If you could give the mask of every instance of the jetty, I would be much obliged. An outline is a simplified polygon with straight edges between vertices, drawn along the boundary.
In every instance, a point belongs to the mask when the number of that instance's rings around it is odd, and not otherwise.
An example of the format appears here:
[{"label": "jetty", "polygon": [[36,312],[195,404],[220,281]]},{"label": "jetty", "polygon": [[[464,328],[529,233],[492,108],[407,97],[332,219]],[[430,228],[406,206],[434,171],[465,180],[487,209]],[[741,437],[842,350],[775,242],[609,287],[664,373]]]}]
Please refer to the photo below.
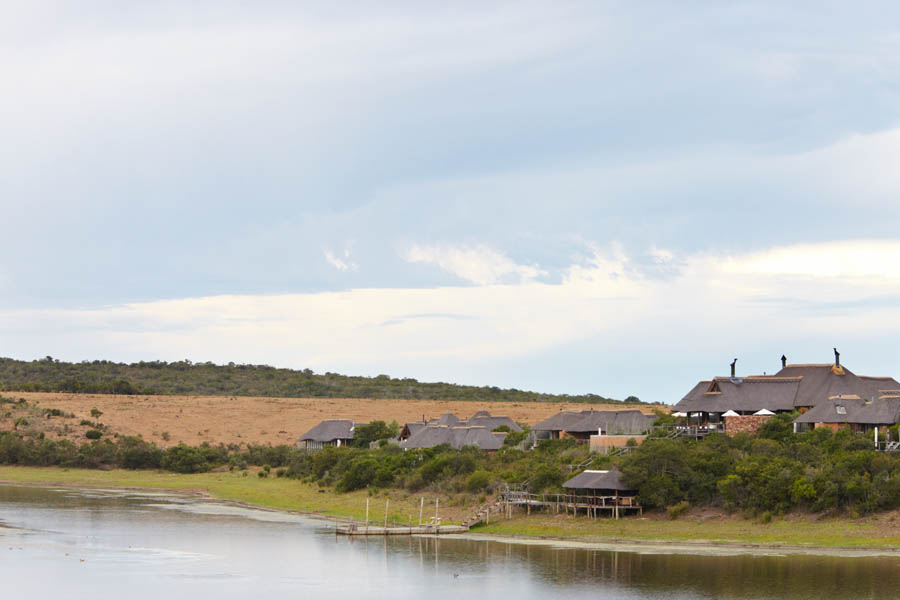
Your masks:
[{"label": "jetty", "polygon": [[468,527],[461,525],[443,525],[433,526],[429,524],[420,526],[416,525],[406,526],[379,526],[367,525],[363,522],[353,522],[337,526],[335,532],[339,535],[362,536],[429,535],[437,535],[467,533]]}]

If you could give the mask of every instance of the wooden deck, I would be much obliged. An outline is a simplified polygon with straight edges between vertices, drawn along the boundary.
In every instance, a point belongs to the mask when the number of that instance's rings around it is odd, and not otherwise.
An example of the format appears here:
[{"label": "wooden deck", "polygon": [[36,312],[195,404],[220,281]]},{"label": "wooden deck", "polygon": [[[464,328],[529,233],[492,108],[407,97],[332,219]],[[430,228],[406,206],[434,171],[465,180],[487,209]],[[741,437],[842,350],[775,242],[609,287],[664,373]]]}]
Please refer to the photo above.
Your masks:
[{"label": "wooden deck", "polygon": [[593,518],[602,517],[611,517],[617,519],[628,514],[642,514],[642,508],[634,497],[598,496],[587,496],[568,494],[533,494],[521,491],[509,491],[504,493],[503,500],[507,507],[508,517],[513,507],[523,507],[529,515],[532,509],[545,509],[554,513],[579,514],[579,511]]}]

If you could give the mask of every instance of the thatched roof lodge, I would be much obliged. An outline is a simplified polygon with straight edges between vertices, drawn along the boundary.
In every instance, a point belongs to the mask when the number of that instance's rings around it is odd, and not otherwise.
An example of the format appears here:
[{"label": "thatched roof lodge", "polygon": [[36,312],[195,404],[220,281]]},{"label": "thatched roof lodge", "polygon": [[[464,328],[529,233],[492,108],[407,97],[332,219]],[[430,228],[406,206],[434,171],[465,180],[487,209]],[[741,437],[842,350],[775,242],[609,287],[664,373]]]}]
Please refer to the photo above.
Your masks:
[{"label": "thatched roof lodge", "polygon": [[414,434],[400,443],[401,448],[408,449],[418,449],[431,448],[445,443],[457,449],[467,446],[474,446],[482,450],[495,451],[502,447],[506,436],[506,432],[494,432],[482,426],[463,426],[429,425],[420,429]]},{"label": "thatched roof lodge", "polygon": [[572,438],[586,443],[592,436],[601,433],[607,435],[640,435],[649,430],[657,417],[653,414],[648,415],[636,410],[612,411],[597,411],[592,409],[578,412],[572,411],[560,412],[536,424],[533,429],[539,438],[550,439]]},{"label": "thatched roof lodge", "polygon": [[350,420],[324,420],[304,434],[297,442],[297,447],[309,450],[315,450],[320,449],[326,446],[345,446],[350,444],[354,438],[354,431],[357,424]]},{"label": "thatched roof lodge", "polygon": [[675,411],[685,413],[697,419],[696,424],[720,425],[722,430],[728,430],[729,422],[736,425],[746,421],[752,426],[741,430],[749,431],[758,426],[762,419],[753,419],[760,411],[776,413],[813,408],[829,399],[838,397],[877,398],[883,396],[890,390],[900,389],[900,383],[890,377],[858,376],[840,363],[840,353],[835,349],[835,363],[817,364],[788,364],[785,356],[781,356],[782,368],[773,375],[757,375],[738,377],[735,372],[736,359],[731,364],[731,375],[727,377],[717,377],[697,383],[687,395],[674,406]]},{"label": "thatched roof lodge", "polygon": [[426,427],[444,426],[449,427],[482,427],[490,431],[502,426],[507,426],[511,432],[521,432],[522,428],[508,416],[493,416],[487,411],[477,411],[473,416],[466,419],[460,418],[451,413],[446,413],[440,417],[427,420],[423,417],[422,421],[405,423],[399,436],[399,441],[405,441]]}]

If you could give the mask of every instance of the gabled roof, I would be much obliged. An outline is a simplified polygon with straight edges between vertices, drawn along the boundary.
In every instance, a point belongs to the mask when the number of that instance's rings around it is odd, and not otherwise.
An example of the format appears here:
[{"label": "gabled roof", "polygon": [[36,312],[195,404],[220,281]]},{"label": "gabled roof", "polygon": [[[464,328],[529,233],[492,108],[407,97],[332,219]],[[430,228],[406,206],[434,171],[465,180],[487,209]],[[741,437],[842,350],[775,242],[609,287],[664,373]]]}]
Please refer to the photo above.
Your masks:
[{"label": "gabled roof", "polygon": [[900,396],[886,396],[872,400],[868,400],[854,396],[844,397],[832,397],[825,401],[820,403],[796,419],[794,423],[846,423],[884,425],[896,424],[900,415]]},{"label": "gabled roof", "polygon": [[637,410],[613,411],[600,411],[588,410],[578,412],[566,411],[558,413],[535,425],[533,429],[539,431],[560,431],[580,433],[595,433],[600,429],[609,434],[640,434],[648,430],[657,417],[653,415],[647,415]]},{"label": "gabled roof", "polygon": [[416,422],[406,423],[401,431],[401,436],[409,437],[413,435],[422,429],[427,426],[427,423],[420,421]]},{"label": "gabled roof", "polygon": [[794,409],[794,399],[801,382],[800,377],[755,376],[757,377],[733,378],[717,377],[709,382],[701,382],[683,399],[674,406],[677,411],[688,412],[725,412],[729,410],[754,412],[763,408],[775,411],[789,411]]},{"label": "gabled roof", "polygon": [[337,440],[346,440],[353,439],[355,426],[354,422],[350,420],[325,420],[314,427],[301,437],[299,441],[327,442],[331,442]]},{"label": "gabled roof", "polygon": [[447,444],[458,449],[464,446],[475,446],[483,450],[498,450],[503,444],[506,433],[494,433],[483,427],[452,427],[437,425],[430,425],[421,429],[399,445],[405,449],[416,449],[429,448],[443,444]]},{"label": "gabled roof", "polygon": [[621,473],[615,465],[611,470],[606,471],[588,470],[581,473],[563,483],[563,488],[574,489],[596,489],[626,491],[633,491],[633,488],[625,485],[621,479]]}]

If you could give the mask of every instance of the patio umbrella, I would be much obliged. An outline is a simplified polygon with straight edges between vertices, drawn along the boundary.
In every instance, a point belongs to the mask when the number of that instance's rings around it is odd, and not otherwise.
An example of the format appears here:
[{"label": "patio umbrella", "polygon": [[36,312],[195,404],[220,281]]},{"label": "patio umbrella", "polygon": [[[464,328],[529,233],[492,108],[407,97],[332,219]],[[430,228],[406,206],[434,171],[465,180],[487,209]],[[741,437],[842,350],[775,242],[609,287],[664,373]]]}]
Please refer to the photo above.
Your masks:
[{"label": "patio umbrella", "polygon": [[733,410],[729,410],[722,414],[722,417],[731,417],[740,416],[739,413],[738,413]]},{"label": "patio umbrella", "polygon": [[770,416],[775,414],[774,412],[770,411],[767,409],[763,408],[753,414],[756,416]]}]

